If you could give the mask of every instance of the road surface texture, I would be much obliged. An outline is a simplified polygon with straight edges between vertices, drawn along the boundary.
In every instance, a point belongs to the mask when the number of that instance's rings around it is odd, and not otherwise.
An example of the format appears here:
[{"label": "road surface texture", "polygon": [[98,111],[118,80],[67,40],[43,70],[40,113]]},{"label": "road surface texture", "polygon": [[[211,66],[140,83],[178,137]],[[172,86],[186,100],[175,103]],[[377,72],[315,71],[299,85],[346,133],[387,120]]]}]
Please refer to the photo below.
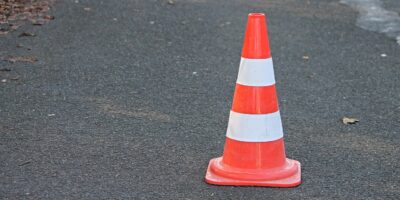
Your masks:
[{"label": "road surface texture", "polygon": [[[338,1],[314,1],[278,0],[261,2],[239,1],[178,0],[171,2],[158,0],[146,1],[103,1],[56,1],[50,12],[56,18],[42,26],[26,25],[0,38],[0,57],[30,55],[38,57],[37,63],[0,61],[0,65],[12,71],[1,71],[0,96],[0,199],[400,199],[400,194],[400,134],[400,46],[393,38],[355,26],[358,14],[353,8]],[[212,186],[205,183],[204,178],[209,160],[222,154],[228,117],[238,68],[248,12],[263,12],[267,14],[271,50],[273,55],[279,100],[284,129],[287,156],[302,162],[302,183],[299,187],[287,189],[255,187]],[[395,12],[400,12],[400,1],[383,1],[384,6]],[[344,116],[358,118],[360,123],[345,126],[341,121]],[[23,31],[35,33],[37,37],[17,37]],[[16,48],[19,43],[32,49]]]}]

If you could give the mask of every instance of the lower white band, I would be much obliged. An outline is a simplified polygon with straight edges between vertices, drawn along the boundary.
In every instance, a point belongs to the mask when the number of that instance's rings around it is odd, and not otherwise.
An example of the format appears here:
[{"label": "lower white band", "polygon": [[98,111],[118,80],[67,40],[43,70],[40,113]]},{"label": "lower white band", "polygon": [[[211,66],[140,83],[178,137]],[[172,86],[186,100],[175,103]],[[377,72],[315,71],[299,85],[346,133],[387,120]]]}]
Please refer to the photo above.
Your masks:
[{"label": "lower white band", "polygon": [[267,86],[274,85],[275,83],[274,71],[273,66],[272,58],[264,59],[255,59],[241,58],[241,60],[237,79],[237,83],[248,86]]},{"label": "lower white band", "polygon": [[283,130],[281,121],[280,112],[278,111],[274,113],[266,114],[244,114],[231,111],[230,114],[226,137],[239,141],[248,142],[261,142],[274,141],[279,139],[283,137]]}]

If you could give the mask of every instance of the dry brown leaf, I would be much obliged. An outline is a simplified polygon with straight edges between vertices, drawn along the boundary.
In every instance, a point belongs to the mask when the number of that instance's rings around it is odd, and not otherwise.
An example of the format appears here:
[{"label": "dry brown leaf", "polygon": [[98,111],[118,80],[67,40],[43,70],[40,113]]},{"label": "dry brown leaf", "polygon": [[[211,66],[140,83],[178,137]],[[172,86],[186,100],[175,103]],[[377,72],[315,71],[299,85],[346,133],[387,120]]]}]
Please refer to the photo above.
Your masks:
[{"label": "dry brown leaf", "polygon": [[38,19],[50,9],[50,7],[54,2],[54,0],[0,0],[0,23],[9,23],[10,21],[23,20],[29,20]]},{"label": "dry brown leaf", "polygon": [[0,68],[0,71],[3,72],[8,72],[12,70],[9,68]]},{"label": "dry brown leaf", "polygon": [[31,20],[32,24],[33,25],[40,26],[44,24],[44,21],[40,20]]},{"label": "dry brown leaf", "polygon": [[0,30],[0,35],[7,35],[9,31],[4,31]]},{"label": "dry brown leaf", "polygon": [[31,48],[29,47],[25,47],[25,46],[21,44],[17,44],[16,47],[19,48],[25,48],[27,50],[31,50]]},{"label": "dry brown leaf", "polygon": [[343,124],[347,124],[345,125],[350,124],[354,124],[358,122],[359,122],[359,120],[355,118],[347,117],[343,117],[342,120]]},{"label": "dry brown leaf", "polygon": [[50,15],[46,15],[42,17],[44,18],[42,19],[49,20],[53,20],[56,18],[54,16]]},{"label": "dry brown leaf", "polygon": [[24,32],[22,33],[17,37],[28,37],[33,36],[31,37],[37,36],[33,33],[28,32]]},{"label": "dry brown leaf", "polygon": [[11,57],[3,58],[2,59],[2,60],[7,61],[12,63],[19,62],[27,62],[34,63],[39,60],[36,57],[32,56],[9,56]]}]

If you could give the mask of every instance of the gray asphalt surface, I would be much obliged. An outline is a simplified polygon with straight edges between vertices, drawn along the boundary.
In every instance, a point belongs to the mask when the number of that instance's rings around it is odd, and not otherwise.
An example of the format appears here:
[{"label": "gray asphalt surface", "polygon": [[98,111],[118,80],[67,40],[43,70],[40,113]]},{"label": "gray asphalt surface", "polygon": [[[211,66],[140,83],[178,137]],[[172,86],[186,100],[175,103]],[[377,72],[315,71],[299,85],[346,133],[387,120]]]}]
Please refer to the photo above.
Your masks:
[{"label": "gray asphalt surface", "polygon": [[[0,66],[12,68],[10,72],[0,72],[0,79],[9,79],[17,75],[20,79],[0,84],[0,199],[400,199],[400,148],[400,46],[382,34],[366,31],[355,26],[357,12],[335,1],[298,1],[292,0],[260,2],[234,1],[209,1],[203,0],[177,1],[173,6],[164,1],[68,1],[58,1],[50,12],[56,19],[42,27],[26,25],[17,32],[0,38],[0,56],[15,55],[36,55],[40,61],[33,64],[0,62]],[[222,154],[226,128],[238,67],[247,14],[254,11],[267,13],[271,49],[274,61],[280,107],[284,127],[287,156],[302,162],[302,185],[296,188],[286,189],[251,187],[225,187],[208,185],[203,181],[208,161]],[[356,117],[361,121],[354,125],[344,125],[339,120],[344,116]],[[22,30],[37,33],[36,37],[17,37]],[[400,1],[385,1],[395,10],[400,8]],[[17,43],[33,49],[16,48]]]}]

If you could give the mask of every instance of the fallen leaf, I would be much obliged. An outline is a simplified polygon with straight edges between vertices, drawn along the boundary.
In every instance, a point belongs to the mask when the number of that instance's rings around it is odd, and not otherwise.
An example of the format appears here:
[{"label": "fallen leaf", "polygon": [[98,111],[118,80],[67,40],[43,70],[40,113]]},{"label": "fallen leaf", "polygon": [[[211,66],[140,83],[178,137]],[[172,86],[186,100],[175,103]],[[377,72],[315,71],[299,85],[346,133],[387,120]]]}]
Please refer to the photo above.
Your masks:
[{"label": "fallen leaf", "polygon": [[29,20],[29,21],[40,18],[44,14],[49,11],[51,6],[54,2],[54,0],[0,0],[0,24],[8,23],[14,21]]},{"label": "fallen leaf", "polygon": [[9,56],[11,57],[2,58],[2,60],[7,61],[12,63],[19,62],[27,62],[34,63],[39,60],[36,57],[32,56]]},{"label": "fallen leaf", "polygon": [[16,47],[19,48],[26,48],[26,50],[31,50],[31,48],[29,47],[25,47],[25,46],[21,44],[17,44]]},{"label": "fallen leaf", "polygon": [[31,37],[37,36],[33,33],[28,32],[24,32],[22,33],[17,37],[28,37],[33,36]]},{"label": "fallen leaf", "polygon": [[354,124],[358,122],[359,122],[359,120],[355,118],[345,117],[343,117],[342,120],[343,124],[347,124],[345,125],[350,124]]},{"label": "fallen leaf", "polygon": [[50,15],[46,15],[42,17],[44,18],[42,19],[49,20],[53,20],[56,18],[54,16]]},{"label": "fallen leaf", "polygon": [[0,30],[0,35],[4,35],[8,34],[9,31],[4,31]]},{"label": "fallen leaf", "polygon": [[11,71],[11,69],[9,68],[0,68],[0,71],[7,72]]},{"label": "fallen leaf", "polygon": [[43,25],[44,23],[44,22],[40,20],[41,21],[37,20],[33,20],[32,23],[32,25],[39,26]]},{"label": "fallen leaf", "polygon": [[10,28],[11,30],[15,30],[18,29],[19,26],[15,24],[10,24]]}]

